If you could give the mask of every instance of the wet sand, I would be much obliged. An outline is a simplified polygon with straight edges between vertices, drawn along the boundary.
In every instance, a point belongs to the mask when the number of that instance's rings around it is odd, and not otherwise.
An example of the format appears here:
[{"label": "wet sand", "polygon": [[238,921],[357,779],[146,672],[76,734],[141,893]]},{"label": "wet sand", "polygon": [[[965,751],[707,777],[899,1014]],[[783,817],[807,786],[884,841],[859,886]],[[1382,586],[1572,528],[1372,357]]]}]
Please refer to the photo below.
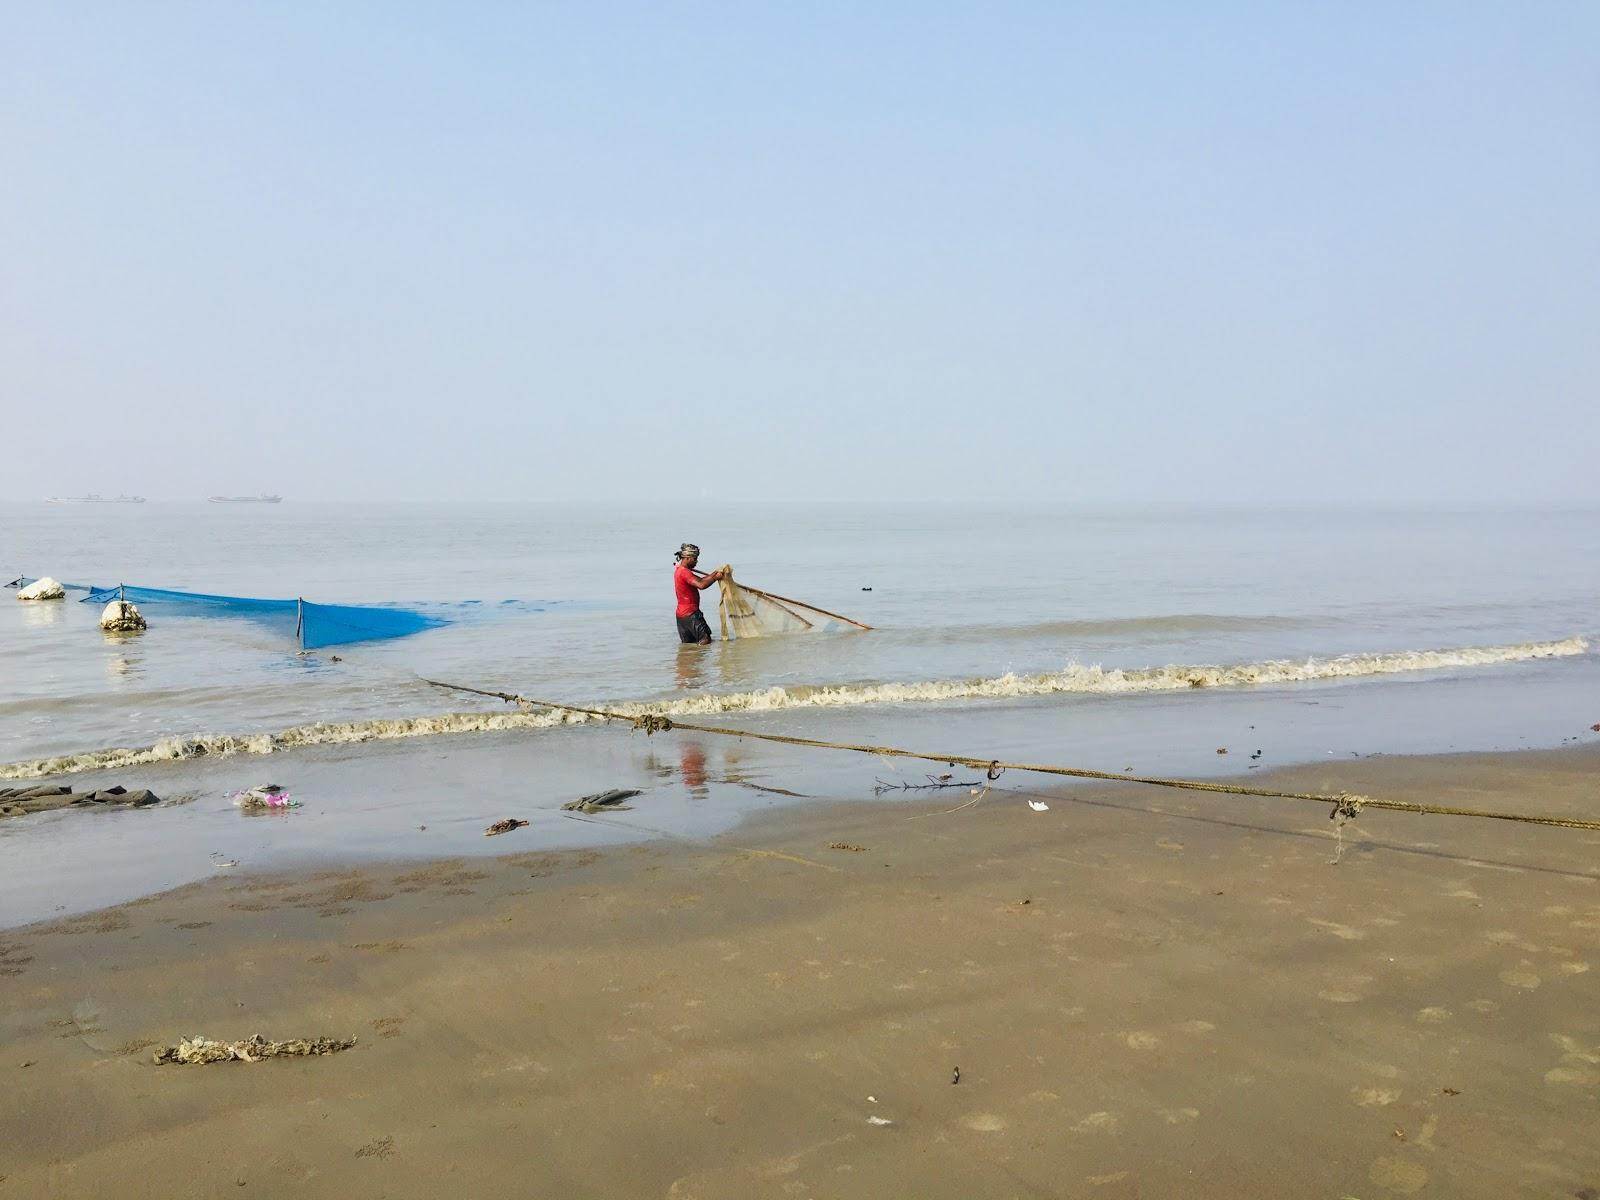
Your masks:
[{"label": "wet sand", "polygon": [[[964,811],[965,793],[785,809],[715,838],[589,850],[543,851],[529,829],[504,836],[505,858],[216,879],[121,907],[0,933],[0,1196],[1106,1197],[1379,1196],[1600,1196],[1600,834],[1367,811],[1346,830],[1340,863],[1321,806],[1109,786],[1037,791],[1052,807],[1035,813],[1019,791],[996,791]],[[1272,775],[1292,786],[1591,816],[1600,813],[1600,752],[1582,751],[1339,762]],[[359,1035],[357,1047],[333,1057],[197,1067],[151,1065],[152,1050],[193,1033],[230,1040],[258,1032],[270,1038]]]}]

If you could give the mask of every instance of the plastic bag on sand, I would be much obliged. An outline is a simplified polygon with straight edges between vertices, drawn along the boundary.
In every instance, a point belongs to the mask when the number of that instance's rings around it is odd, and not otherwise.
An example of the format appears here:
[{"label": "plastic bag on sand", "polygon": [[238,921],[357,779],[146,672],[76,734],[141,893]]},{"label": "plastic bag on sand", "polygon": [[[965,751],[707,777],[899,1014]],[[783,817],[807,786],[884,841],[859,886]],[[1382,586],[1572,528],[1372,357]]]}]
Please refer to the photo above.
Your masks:
[{"label": "plastic bag on sand", "polygon": [[233,794],[231,798],[235,805],[243,809],[279,809],[299,807],[301,802],[292,800],[289,793],[277,784],[266,784]]}]

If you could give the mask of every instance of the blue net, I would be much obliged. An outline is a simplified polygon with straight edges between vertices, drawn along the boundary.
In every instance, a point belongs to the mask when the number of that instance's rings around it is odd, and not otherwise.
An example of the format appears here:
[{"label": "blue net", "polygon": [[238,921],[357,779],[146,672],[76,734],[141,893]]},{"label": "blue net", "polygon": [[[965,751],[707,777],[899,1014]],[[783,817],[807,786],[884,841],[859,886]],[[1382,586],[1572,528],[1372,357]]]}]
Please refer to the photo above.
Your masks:
[{"label": "blue net", "polygon": [[[104,604],[121,597],[139,606],[156,605],[172,615],[250,619],[296,639],[304,650],[330,646],[403,637],[452,623],[448,618],[404,607],[324,604],[307,601],[238,597],[123,585],[107,587],[63,583],[67,590],[87,592],[81,602]],[[33,580],[23,577],[6,586],[25,586]]]},{"label": "blue net", "polygon": [[180,615],[246,618],[279,630],[297,639],[304,650],[402,637],[447,624],[445,619],[398,607],[320,604],[307,601],[236,597],[120,585],[115,588],[91,589],[85,602],[105,603],[120,597],[139,605],[157,605]]}]

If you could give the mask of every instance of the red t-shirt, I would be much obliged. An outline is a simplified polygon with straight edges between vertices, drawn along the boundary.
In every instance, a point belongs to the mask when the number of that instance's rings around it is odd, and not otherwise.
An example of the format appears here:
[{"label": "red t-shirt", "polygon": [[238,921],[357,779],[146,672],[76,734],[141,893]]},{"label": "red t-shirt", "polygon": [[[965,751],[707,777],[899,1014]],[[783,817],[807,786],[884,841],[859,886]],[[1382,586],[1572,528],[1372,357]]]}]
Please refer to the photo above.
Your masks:
[{"label": "red t-shirt", "polygon": [[688,567],[680,564],[674,570],[674,584],[677,601],[676,615],[680,617],[688,616],[700,609],[700,594],[694,583],[695,576]]}]

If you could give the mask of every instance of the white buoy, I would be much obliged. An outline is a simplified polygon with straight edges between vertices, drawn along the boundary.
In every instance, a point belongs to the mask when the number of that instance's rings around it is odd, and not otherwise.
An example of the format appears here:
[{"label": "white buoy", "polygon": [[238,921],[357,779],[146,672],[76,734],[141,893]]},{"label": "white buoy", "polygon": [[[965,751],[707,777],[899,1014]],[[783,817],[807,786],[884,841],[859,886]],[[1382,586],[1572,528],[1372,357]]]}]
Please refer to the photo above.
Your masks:
[{"label": "white buoy", "polygon": [[63,585],[52,577],[44,577],[18,590],[15,598],[20,601],[64,600],[65,592]]},{"label": "white buoy", "polygon": [[100,627],[106,632],[137,632],[147,629],[147,622],[132,603],[124,600],[114,600],[107,605],[100,618]]}]

